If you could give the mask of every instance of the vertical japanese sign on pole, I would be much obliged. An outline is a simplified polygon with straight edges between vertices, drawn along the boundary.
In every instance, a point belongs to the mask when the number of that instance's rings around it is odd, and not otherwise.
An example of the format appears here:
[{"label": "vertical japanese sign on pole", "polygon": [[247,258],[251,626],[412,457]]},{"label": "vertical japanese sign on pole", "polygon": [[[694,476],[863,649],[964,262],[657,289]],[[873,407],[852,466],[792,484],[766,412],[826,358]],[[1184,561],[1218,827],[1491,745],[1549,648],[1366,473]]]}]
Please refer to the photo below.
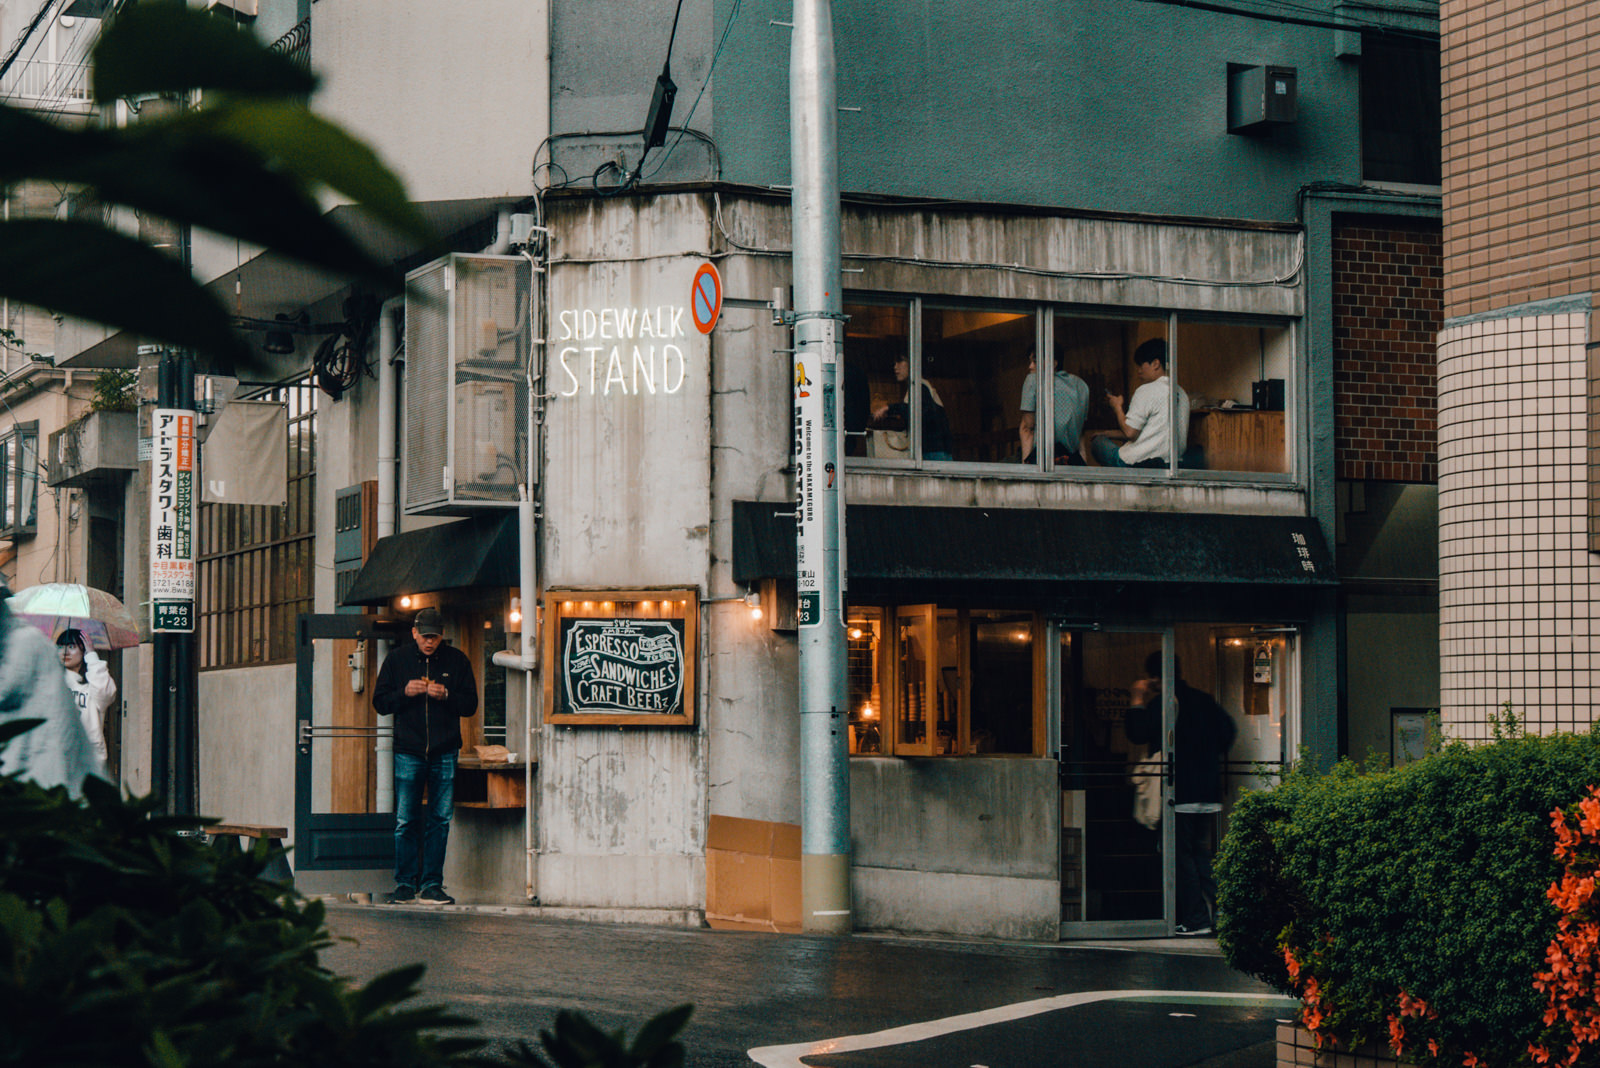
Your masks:
[{"label": "vertical japanese sign on pole", "polygon": [[195,487],[195,411],[160,407],[153,413],[152,446],[149,585],[152,630],[159,633],[192,633],[195,627],[194,493]]}]

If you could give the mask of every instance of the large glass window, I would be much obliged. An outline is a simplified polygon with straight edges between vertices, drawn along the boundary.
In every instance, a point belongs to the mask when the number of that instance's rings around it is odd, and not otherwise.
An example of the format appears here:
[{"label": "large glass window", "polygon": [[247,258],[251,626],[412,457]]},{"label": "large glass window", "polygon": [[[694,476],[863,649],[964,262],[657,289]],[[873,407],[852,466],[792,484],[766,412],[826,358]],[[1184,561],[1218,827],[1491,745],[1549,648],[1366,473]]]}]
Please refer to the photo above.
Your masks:
[{"label": "large glass window", "polygon": [[1035,755],[1042,751],[1042,657],[1037,656],[1039,624],[1033,613],[1019,610],[963,609],[926,605],[852,607],[848,628],[850,752],[854,755],[934,756]]},{"label": "large glass window", "polygon": [[904,302],[864,302],[845,305],[847,316],[844,381],[848,455],[877,460],[931,463],[999,463],[1023,459],[1018,438],[1022,414],[1018,406],[1037,338],[1033,312],[980,307],[936,307]]},{"label": "large glass window", "polygon": [[1288,473],[1287,426],[1288,388],[1292,378],[1293,334],[1287,327],[1223,322],[1192,322],[1179,320],[1177,331],[1177,375],[1190,400],[1190,426],[1184,465],[1218,471]]},{"label": "large glass window", "polygon": [[919,300],[886,300],[849,303],[844,378],[847,457],[935,468],[952,464],[1016,465],[1028,469],[1094,478],[1109,469],[1150,471],[1150,477],[1168,477],[1178,470],[1286,475],[1292,471],[1291,437],[1296,343],[1292,326],[1279,322],[1069,311],[1049,313],[1041,333],[1036,312],[990,306],[945,306]]},{"label": "large glass window", "polygon": [[970,463],[996,463],[1019,459],[1020,398],[1036,342],[1035,318],[1032,313],[986,308],[951,308],[925,307],[921,319],[921,412],[925,458]]}]

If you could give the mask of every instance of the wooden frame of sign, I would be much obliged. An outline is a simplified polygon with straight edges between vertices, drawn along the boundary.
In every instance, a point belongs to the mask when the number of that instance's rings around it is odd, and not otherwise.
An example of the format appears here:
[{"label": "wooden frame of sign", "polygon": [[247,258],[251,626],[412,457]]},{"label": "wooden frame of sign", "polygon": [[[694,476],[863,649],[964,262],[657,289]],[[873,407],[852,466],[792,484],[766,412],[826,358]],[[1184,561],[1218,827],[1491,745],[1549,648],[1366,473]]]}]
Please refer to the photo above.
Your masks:
[{"label": "wooden frame of sign", "polygon": [[696,589],[658,590],[576,590],[547,592],[544,601],[544,722],[568,725],[636,726],[694,725],[699,599]]}]

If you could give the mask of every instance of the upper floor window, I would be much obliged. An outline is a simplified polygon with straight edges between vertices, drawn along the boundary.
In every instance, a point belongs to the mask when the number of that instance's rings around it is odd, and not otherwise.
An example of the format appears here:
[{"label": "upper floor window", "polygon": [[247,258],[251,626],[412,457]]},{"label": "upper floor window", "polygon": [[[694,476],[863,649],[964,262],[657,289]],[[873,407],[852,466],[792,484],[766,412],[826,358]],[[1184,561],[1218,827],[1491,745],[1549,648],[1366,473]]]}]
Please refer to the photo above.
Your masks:
[{"label": "upper floor window", "polygon": [[37,421],[17,424],[0,439],[0,490],[0,509],[3,513],[3,521],[0,525],[0,537],[32,536],[36,531],[39,466]]},{"label": "upper floor window", "polygon": [[1363,177],[1368,181],[1431,185],[1441,184],[1441,74],[1439,41],[1377,31],[1363,32],[1361,48],[1360,107]]},{"label": "upper floor window", "polygon": [[947,305],[913,298],[850,302],[844,374],[847,456],[936,469],[965,465],[1017,465],[1009,468],[1097,477],[1096,468],[1163,476],[1186,470],[1284,475],[1291,471],[1288,414],[1295,373],[1293,329],[1280,322],[1021,307]]},{"label": "upper floor window", "polygon": [[317,390],[308,376],[254,395],[253,399],[284,402],[288,410],[287,504],[281,507],[228,504],[203,504],[198,513],[198,627],[201,669],[290,662],[295,654],[295,624],[299,614],[313,610]]}]

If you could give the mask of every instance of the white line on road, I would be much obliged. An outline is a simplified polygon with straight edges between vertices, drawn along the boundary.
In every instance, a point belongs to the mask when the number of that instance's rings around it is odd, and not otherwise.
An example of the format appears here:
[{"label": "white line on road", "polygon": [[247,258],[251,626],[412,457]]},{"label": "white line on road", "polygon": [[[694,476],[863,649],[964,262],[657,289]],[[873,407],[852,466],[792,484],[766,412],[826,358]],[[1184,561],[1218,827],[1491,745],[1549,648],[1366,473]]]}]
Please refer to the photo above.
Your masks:
[{"label": "white line on road", "polygon": [[802,1062],[801,1057],[852,1052],[910,1043],[1044,1013],[1107,1000],[1162,1000],[1231,1002],[1255,1005],[1293,1003],[1291,999],[1271,995],[1259,996],[1236,992],[1121,990],[1101,990],[1075,993],[1017,1003],[861,1035],[853,1035],[795,1044],[760,1047],[748,1051],[749,1058],[766,1068],[811,1068]]}]

